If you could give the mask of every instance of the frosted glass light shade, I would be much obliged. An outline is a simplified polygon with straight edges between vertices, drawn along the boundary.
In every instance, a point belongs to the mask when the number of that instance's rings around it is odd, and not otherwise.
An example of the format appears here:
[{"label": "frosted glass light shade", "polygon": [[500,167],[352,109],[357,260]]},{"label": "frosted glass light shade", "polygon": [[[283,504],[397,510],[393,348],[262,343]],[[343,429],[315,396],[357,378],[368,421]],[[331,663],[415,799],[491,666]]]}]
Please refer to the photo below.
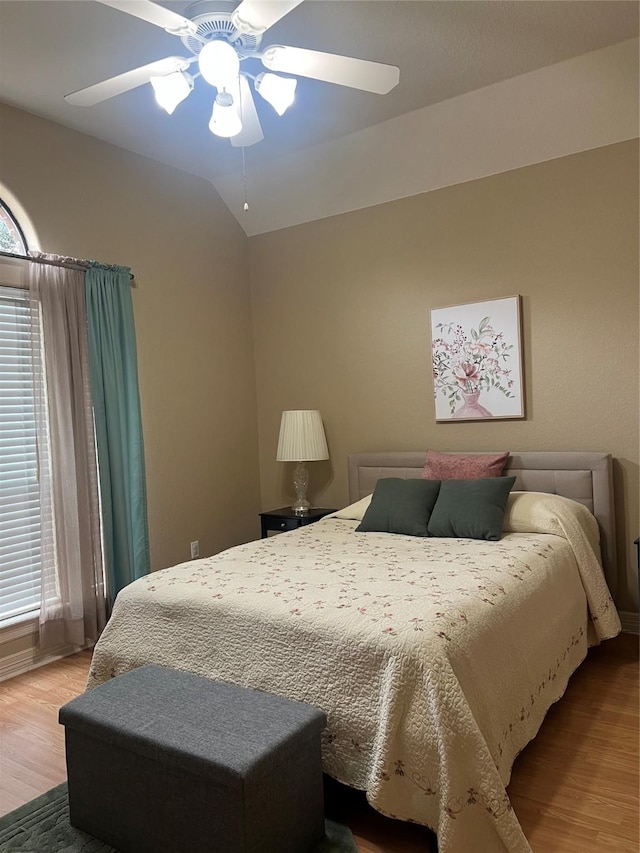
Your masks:
[{"label": "frosted glass light shade", "polygon": [[232,96],[225,92],[217,96],[213,107],[211,119],[209,123],[209,128],[212,133],[223,138],[227,138],[235,136],[241,132],[242,128],[242,122],[235,105]]},{"label": "frosted glass light shade", "polygon": [[297,80],[290,78],[284,78],[274,74],[262,72],[255,78],[255,89],[264,99],[272,105],[278,115],[282,116],[295,99],[295,92],[297,84]]},{"label": "frosted glass light shade", "polygon": [[277,461],[316,461],[330,458],[320,412],[316,410],[294,410],[292,411],[283,411],[282,416],[276,457]]},{"label": "frosted glass light shade", "polygon": [[237,79],[240,66],[239,58],[233,47],[225,41],[217,40],[205,44],[201,50],[198,57],[199,70],[204,80],[219,89],[229,87],[233,81]]},{"label": "frosted glass light shade", "polygon": [[155,97],[157,102],[167,113],[171,115],[179,103],[180,103],[189,95],[193,88],[194,84],[193,78],[189,75],[181,71],[179,71],[163,76],[155,76],[150,78],[150,82],[154,90]]}]

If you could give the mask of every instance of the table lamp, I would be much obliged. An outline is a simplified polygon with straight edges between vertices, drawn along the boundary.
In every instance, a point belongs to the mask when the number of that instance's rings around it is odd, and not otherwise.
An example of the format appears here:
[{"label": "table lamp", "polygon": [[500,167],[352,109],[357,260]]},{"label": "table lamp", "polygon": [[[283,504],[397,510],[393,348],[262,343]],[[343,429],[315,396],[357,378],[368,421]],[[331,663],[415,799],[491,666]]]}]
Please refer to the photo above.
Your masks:
[{"label": "table lamp", "polygon": [[291,410],[282,413],[276,461],[297,462],[293,481],[296,494],[296,500],[292,507],[295,514],[304,515],[308,513],[311,505],[306,496],[309,477],[305,462],[329,459],[328,449],[320,412],[316,410]]}]

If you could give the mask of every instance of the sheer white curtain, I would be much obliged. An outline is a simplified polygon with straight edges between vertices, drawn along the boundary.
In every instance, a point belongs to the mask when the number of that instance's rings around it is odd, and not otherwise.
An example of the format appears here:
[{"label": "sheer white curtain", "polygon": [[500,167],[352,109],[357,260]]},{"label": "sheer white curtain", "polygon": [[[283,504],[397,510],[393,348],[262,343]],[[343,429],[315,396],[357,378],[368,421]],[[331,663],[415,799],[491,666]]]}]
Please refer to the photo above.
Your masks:
[{"label": "sheer white curtain", "polygon": [[97,638],[106,621],[106,609],[100,528],[98,485],[88,354],[84,271],[30,263],[29,282],[32,328],[32,346],[42,530],[42,587],[40,613],[40,644],[43,648],[63,643],[81,645]]}]

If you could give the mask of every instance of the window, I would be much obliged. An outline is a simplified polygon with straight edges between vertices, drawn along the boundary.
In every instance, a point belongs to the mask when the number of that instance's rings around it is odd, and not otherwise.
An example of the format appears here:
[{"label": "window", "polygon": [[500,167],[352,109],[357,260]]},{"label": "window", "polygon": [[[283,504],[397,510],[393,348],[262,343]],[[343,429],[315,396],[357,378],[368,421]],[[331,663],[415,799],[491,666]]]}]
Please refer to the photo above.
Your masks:
[{"label": "window", "polygon": [[[38,611],[40,602],[40,507],[35,429],[32,361],[30,339],[31,314],[28,290],[3,284],[0,278],[0,626],[7,620]],[[27,250],[22,232],[6,206],[0,200],[0,251],[22,254]]]},{"label": "window", "polygon": [[22,254],[26,254],[26,242],[22,230],[17,222],[12,215],[8,207],[0,199],[0,251],[9,253]]}]

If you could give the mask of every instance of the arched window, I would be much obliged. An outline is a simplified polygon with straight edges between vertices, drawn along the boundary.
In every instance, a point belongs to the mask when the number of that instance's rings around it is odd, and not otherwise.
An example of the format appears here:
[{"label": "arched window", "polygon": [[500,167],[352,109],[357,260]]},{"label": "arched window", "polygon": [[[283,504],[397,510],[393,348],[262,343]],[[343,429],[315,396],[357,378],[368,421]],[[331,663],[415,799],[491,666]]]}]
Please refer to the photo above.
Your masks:
[{"label": "arched window", "polygon": [[25,254],[27,250],[27,244],[22,230],[6,204],[0,198],[0,251],[16,254]]},{"label": "arched window", "polygon": [[[0,571],[0,630],[15,620],[32,619],[37,615],[40,602],[40,547],[41,525],[34,404],[31,335],[31,308],[23,269],[0,257],[0,427],[0,528],[4,535]],[[0,196],[0,252],[25,255],[28,247],[23,230],[7,205]]]}]

